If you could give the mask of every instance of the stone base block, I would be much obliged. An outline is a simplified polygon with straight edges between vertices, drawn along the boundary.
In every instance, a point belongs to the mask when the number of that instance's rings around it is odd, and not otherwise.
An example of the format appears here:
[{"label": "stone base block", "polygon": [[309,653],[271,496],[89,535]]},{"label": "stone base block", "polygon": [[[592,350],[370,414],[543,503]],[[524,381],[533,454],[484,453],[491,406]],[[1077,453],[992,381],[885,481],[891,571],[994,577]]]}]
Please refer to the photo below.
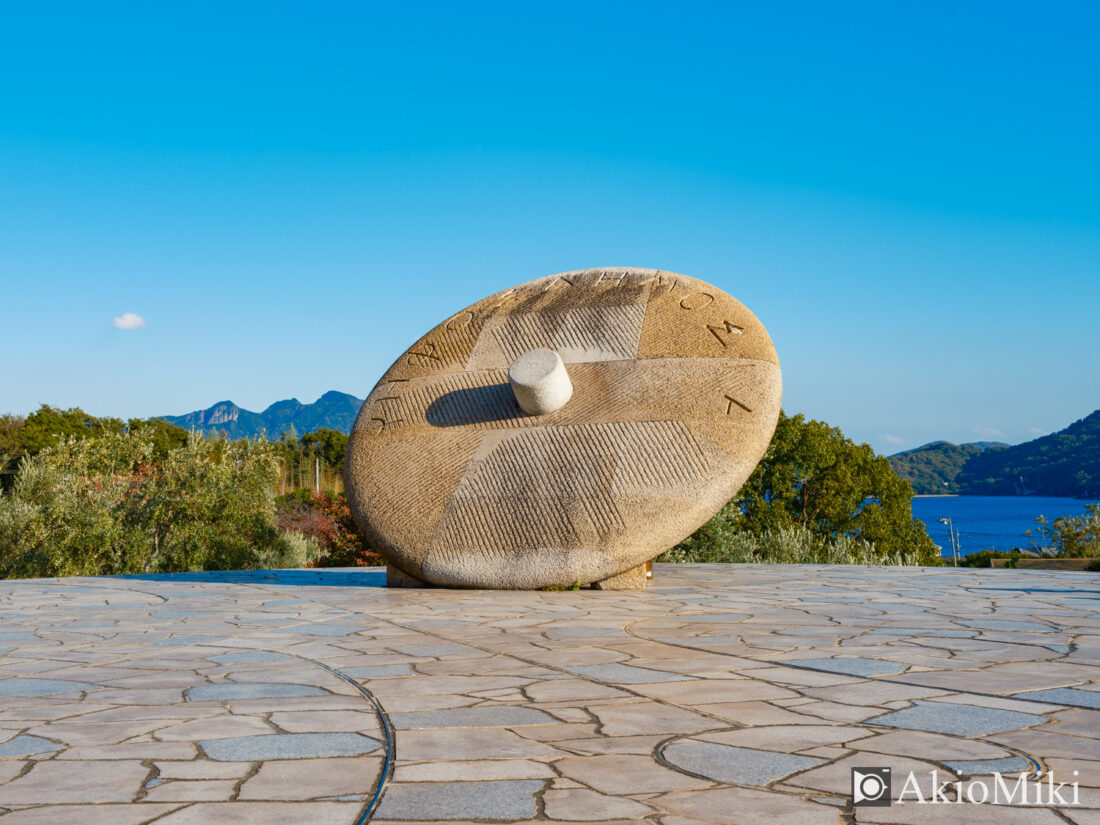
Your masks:
[{"label": "stone base block", "polygon": [[427,582],[409,574],[392,565],[386,565],[386,586],[393,588],[425,588],[433,586]]},{"label": "stone base block", "polygon": [[592,583],[591,588],[595,590],[640,590],[645,588],[648,576],[648,562],[604,580]]}]

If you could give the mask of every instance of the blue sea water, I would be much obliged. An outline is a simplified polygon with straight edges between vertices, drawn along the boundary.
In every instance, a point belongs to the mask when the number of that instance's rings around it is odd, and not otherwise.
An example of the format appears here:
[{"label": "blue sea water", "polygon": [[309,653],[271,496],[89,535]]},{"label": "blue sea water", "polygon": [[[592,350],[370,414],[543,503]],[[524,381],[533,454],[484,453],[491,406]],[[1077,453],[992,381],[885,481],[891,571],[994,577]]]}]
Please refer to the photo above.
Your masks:
[{"label": "blue sea water", "polygon": [[1050,521],[1062,516],[1084,514],[1088,501],[1070,498],[1022,496],[915,496],[912,502],[913,515],[925,523],[929,535],[936,544],[941,546],[943,555],[950,556],[951,546],[947,526],[939,523],[941,517],[950,517],[959,536],[963,555],[990,549],[1006,551],[1016,548],[1030,548],[1032,539],[1023,532],[1034,527],[1037,516],[1044,515]]}]

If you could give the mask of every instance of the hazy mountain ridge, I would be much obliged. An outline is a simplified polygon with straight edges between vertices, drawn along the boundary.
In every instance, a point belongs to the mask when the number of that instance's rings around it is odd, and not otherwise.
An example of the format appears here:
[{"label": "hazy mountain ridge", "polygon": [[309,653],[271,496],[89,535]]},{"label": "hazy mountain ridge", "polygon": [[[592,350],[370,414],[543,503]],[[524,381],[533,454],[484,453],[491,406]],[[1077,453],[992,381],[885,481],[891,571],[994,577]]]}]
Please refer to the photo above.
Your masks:
[{"label": "hazy mountain ridge", "polygon": [[960,490],[957,479],[959,474],[970,459],[990,449],[1003,449],[1009,445],[995,442],[976,442],[957,445],[946,441],[937,441],[891,456],[889,459],[896,473],[903,478],[909,480],[918,494],[958,494]]},{"label": "hazy mountain ridge", "polygon": [[264,436],[274,441],[292,427],[300,435],[325,427],[349,434],[363,400],[349,394],[336,391],[328,391],[312,404],[304,404],[295,398],[275,402],[259,414],[245,409],[230,401],[219,402],[206,409],[176,416],[162,416],[166,421],[186,429],[225,431],[231,439]]},{"label": "hazy mountain ridge", "polygon": [[917,494],[954,493],[974,495],[1001,495],[1030,494],[1051,496],[1088,497],[1100,496],[1100,409],[1059,431],[1018,445],[1008,446],[989,442],[955,445],[948,442],[936,442],[891,456],[889,460],[898,474],[911,482]]}]

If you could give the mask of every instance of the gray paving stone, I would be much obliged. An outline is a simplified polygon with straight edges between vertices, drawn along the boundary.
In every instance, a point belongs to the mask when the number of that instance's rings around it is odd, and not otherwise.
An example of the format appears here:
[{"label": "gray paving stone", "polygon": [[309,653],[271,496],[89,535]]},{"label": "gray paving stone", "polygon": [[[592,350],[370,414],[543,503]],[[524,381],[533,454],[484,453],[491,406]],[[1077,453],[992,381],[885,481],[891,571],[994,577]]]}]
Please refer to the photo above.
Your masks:
[{"label": "gray paving stone", "polygon": [[689,677],[674,673],[660,671],[617,663],[570,667],[564,668],[574,674],[606,682],[624,684],[642,684],[688,680]]},{"label": "gray paving stone", "polygon": [[738,623],[751,616],[750,614],[742,613],[717,613],[713,614],[707,613],[708,614],[688,615],[673,614],[668,618],[687,623],[695,624],[706,623],[717,623],[721,624]]},{"label": "gray paving stone", "polygon": [[276,759],[295,759],[315,757],[353,756],[374,752],[382,745],[378,740],[358,733],[301,733],[297,734],[269,734],[200,741],[199,743],[210,758],[219,761],[260,761]]},{"label": "gray paving stone", "polygon": [[297,625],[290,627],[280,628],[272,632],[304,635],[323,636],[345,636],[361,632],[369,628],[359,625],[325,624],[316,625]]},{"label": "gray paving stone", "polygon": [[1035,622],[990,619],[977,621],[957,621],[961,625],[978,629],[1001,631],[1044,632],[1049,632],[1053,629],[1047,625]]},{"label": "gray paving stone", "polygon": [[50,679],[26,678],[9,678],[0,680],[0,696],[24,696],[28,697],[45,696],[97,689],[99,685],[84,682]]},{"label": "gray paving stone", "polygon": [[169,646],[181,646],[197,644],[203,644],[216,641],[218,637],[212,636],[173,636],[168,638],[156,640],[149,642],[151,644]]},{"label": "gray paving stone", "polygon": [[390,649],[409,656],[428,657],[435,657],[479,652],[474,648],[461,644],[437,643],[433,644],[417,644],[391,645]]},{"label": "gray paving stone", "polygon": [[531,818],[536,815],[535,793],[543,788],[543,782],[536,780],[489,780],[476,782],[393,783],[388,787],[381,803],[373,818],[381,820],[511,820]]},{"label": "gray paving stone", "polygon": [[618,628],[565,627],[548,629],[543,632],[547,637],[554,640],[617,637],[628,637],[626,633]]},{"label": "gray paving stone", "polygon": [[[247,823],[355,822],[385,763],[383,739],[370,703],[320,666],[246,645],[287,648],[364,682],[398,727],[389,812],[430,822],[521,821],[527,818],[725,822],[732,818],[836,825],[836,804],[849,805],[850,764],[941,764],[968,773],[1027,769],[1015,755],[971,737],[1008,730],[992,738],[1044,760],[1058,772],[1100,760],[1094,685],[1066,686],[1089,678],[1100,654],[1096,577],[1060,572],[749,565],[660,565],[645,593],[525,593],[381,590],[385,571],[241,571],[0,583],[0,633],[10,634],[0,684],[0,775],[0,805],[36,806],[4,815],[3,820],[100,825]],[[860,755],[843,756],[852,729],[868,720],[894,732],[864,737]],[[1006,811],[984,811],[996,821],[1053,821],[1051,810]],[[187,802],[190,798],[225,799],[245,779],[253,801]],[[672,736],[667,762],[654,760],[653,749]],[[262,681],[223,681],[226,669]],[[539,788],[557,786],[538,808]],[[142,788],[156,769],[165,781]],[[326,763],[345,765],[338,782]],[[1054,725],[1019,730],[1050,717]],[[907,664],[923,675],[896,675]]]},{"label": "gray paving stone", "polygon": [[254,662],[278,660],[284,660],[287,658],[280,654],[271,652],[261,651],[246,651],[235,653],[229,653],[206,657],[208,661],[220,664],[250,663]]},{"label": "gray paving stone", "polygon": [[1020,756],[1011,756],[1000,759],[981,760],[944,761],[943,764],[958,774],[967,776],[996,773],[1016,773],[1023,771],[1030,773],[1034,771],[1034,767],[1031,762]]},{"label": "gray paving stone", "polygon": [[262,698],[276,698],[327,695],[327,691],[313,686],[284,683],[222,683],[224,684],[203,685],[186,690],[187,699],[191,702]]},{"label": "gray paving stone", "polygon": [[745,785],[764,785],[793,773],[823,764],[825,760],[802,756],[691,740],[670,743],[663,751],[664,759],[674,766],[694,774],[722,782]]},{"label": "gray paving stone", "polygon": [[1044,723],[1046,719],[1042,716],[992,708],[939,702],[917,701],[914,706],[866,720],[866,724],[925,731],[969,737],[1011,731]]},{"label": "gray paving stone", "polygon": [[1013,698],[1046,702],[1054,704],[1096,709],[1100,709],[1100,692],[1081,690],[1070,688],[1055,688],[1015,694]]},{"label": "gray paving stone", "polygon": [[18,735],[0,744],[0,757],[9,757],[30,755],[58,750],[60,746],[43,738],[27,735]]},{"label": "gray paving stone", "polygon": [[906,669],[907,665],[878,659],[860,658],[808,658],[806,659],[793,659],[777,661],[776,664],[785,665],[795,665],[833,673],[870,677],[898,673]]},{"label": "gray paving stone", "polygon": [[[729,635],[721,635],[717,636],[694,636],[690,645],[697,647],[704,647],[728,645],[743,645],[743,639],[741,636]],[[671,644],[683,644],[683,637],[676,637],[664,636],[662,637],[654,637],[658,640]]]},{"label": "gray paving stone", "polygon": [[886,612],[904,612],[923,611],[928,608],[919,605],[905,604],[894,604],[870,603],[865,606]]},{"label": "gray paving stone", "polygon": [[444,710],[419,711],[393,714],[389,718],[396,729],[451,728],[456,727],[505,727],[550,724],[560,724],[559,720],[536,708],[511,706],[464,708]]},{"label": "gray paving stone", "polygon": [[910,636],[917,636],[951,638],[971,638],[975,636],[976,631],[914,628],[874,628],[868,632],[877,635]]},{"label": "gray paving stone", "polygon": [[373,679],[411,675],[415,673],[409,664],[392,664],[390,665],[382,665],[345,668],[341,672],[356,678]]}]

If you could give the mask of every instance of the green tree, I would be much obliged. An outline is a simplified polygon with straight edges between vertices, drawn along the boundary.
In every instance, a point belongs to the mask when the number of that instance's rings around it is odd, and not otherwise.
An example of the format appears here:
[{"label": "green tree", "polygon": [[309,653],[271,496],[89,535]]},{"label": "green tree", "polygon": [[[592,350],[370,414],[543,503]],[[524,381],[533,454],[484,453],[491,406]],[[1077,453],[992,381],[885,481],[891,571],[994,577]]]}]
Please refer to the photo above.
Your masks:
[{"label": "green tree", "polygon": [[159,463],[166,459],[170,451],[183,447],[188,443],[189,435],[188,430],[173,424],[162,418],[130,419],[127,425],[127,432],[138,433],[152,442],[152,455],[154,460]]},{"label": "green tree", "polygon": [[21,416],[6,414],[0,416],[0,493],[10,488],[18,462],[17,457],[21,455],[22,431],[26,420]]},{"label": "green tree", "polygon": [[107,417],[98,418],[87,413],[78,407],[63,410],[44,404],[36,411],[25,418],[19,440],[19,455],[35,455],[44,448],[58,444],[70,438],[81,439],[93,438],[110,433],[122,433],[125,429],[125,425],[120,419]]},{"label": "green tree", "polygon": [[877,455],[868,444],[855,444],[838,429],[822,422],[781,414],[776,431],[763,459],[743,486],[736,499],[683,544],[696,547],[728,541],[732,533],[745,532],[760,536],[777,536],[795,527],[805,529],[824,546],[845,538],[868,545],[870,557],[908,559],[927,565],[941,564],[939,556],[922,523],[911,516],[912,486],[898,477],[885,457]]},{"label": "green tree", "polygon": [[1050,522],[1041,514],[1036,520],[1036,527],[1025,532],[1038,547],[1047,547],[1055,549],[1061,555],[1072,558],[1100,558],[1100,503],[1086,504],[1086,513],[1079,516],[1063,516]]},{"label": "green tree", "polygon": [[325,462],[328,466],[342,470],[343,463],[347,448],[349,436],[336,430],[325,428],[320,428],[301,437],[301,447],[311,450]]}]

